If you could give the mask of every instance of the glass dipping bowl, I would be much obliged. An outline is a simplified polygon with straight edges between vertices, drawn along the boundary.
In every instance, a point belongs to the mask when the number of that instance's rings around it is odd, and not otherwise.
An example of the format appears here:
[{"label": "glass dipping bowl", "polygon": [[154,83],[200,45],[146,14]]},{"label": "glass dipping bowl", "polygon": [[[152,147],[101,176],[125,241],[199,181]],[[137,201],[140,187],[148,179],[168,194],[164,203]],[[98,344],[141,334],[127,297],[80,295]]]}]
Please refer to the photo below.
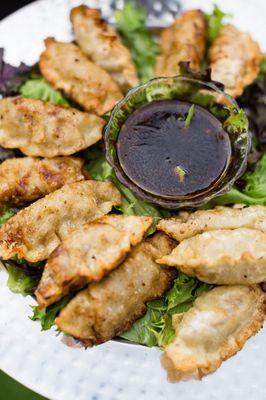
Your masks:
[{"label": "glass dipping bowl", "polygon": [[[127,94],[115,107],[111,113],[110,119],[105,128],[104,135],[104,139],[106,147],[106,156],[107,160],[112,167],[119,181],[131,190],[141,199],[168,209],[177,209],[187,207],[197,207],[230,190],[235,181],[243,174],[246,168],[247,158],[250,148],[251,139],[248,128],[248,121],[243,111],[238,106],[235,100],[218,87],[214,82],[209,82],[200,80],[185,76],[178,76],[174,77],[157,78],[131,90]],[[131,181],[124,171],[119,162],[117,151],[117,141],[121,128],[129,116],[135,111],[142,106],[156,100],[164,100],[166,99],[175,99],[188,102],[203,107],[216,117],[222,124],[224,130],[228,133],[231,145],[232,155],[227,167],[217,181],[206,189],[187,195],[177,197],[165,198],[148,192]]]}]

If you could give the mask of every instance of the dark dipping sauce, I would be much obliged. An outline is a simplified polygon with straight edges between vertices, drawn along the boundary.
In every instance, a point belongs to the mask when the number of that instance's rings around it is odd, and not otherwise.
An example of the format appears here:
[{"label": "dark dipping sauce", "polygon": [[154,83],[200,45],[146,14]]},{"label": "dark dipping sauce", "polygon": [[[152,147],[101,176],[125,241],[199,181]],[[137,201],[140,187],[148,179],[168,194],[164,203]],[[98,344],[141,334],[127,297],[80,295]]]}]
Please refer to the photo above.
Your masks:
[{"label": "dark dipping sauce", "polygon": [[188,127],[184,125],[192,104],[177,100],[158,100],[143,106],[130,115],[122,127],[117,140],[117,154],[121,167],[126,175],[135,185],[149,193],[166,198],[175,198],[193,194],[205,190],[218,181],[225,171],[231,159],[231,146],[229,136],[224,130],[221,122],[208,111],[194,104],[194,111]]}]

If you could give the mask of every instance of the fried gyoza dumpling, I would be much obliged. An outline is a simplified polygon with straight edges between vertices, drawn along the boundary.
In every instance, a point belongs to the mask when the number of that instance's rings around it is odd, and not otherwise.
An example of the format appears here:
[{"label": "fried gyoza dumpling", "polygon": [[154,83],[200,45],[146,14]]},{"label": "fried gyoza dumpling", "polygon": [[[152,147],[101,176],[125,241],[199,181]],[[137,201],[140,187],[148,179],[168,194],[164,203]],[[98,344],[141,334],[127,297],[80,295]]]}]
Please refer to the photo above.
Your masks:
[{"label": "fried gyoza dumpling", "polygon": [[58,42],[51,38],[45,40],[46,50],[41,54],[39,65],[41,71],[44,77],[57,89],[61,90],[87,111],[102,115],[111,110],[114,106],[123,96],[117,84],[105,70],[88,60],[87,56],[81,51],[79,47],[72,43],[68,43]]},{"label": "fried gyoza dumpling", "polygon": [[73,108],[60,106],[39,100],[20,97],[10,97],[0,100],[0,146],[7,148],[18,148],[25,154],[30,156],[53,157],[60,155],[68,155],[73,154],[94,144],[102,138],[102,130],[106,122],[98,116],[79,111]]},{"label": "fried gyoza dumpling", "polygon": [[176,217],[161,220],[157,226],[158,229],[163,231],[178,241],[191,237],[202,232],[221,229],[233,229],[242,227],[251,228],[266,232],[266,207],[257,205],[258,206],[253,206],[237,208],[225,207],[216,207],[215,209],[207,210],[199,210],[193,213],[187,212],[180,212]]},{"label": "fried gyoza dumpling", "polygon": [[212,79],[221,82],[225,85],[225,91],[234,97],[238,97],[242,94],[245,87],[253,82],[259,73],[260,68],[260,64],[263,58],[263,54],[257,42],[254,41],[248,33],[239,31],[235,26],[228,24],[222,27],[217,38],[212,45],[209,51],[209,56],[210,66],[212,73]]},{"label": "fried gyoza dumpling", "polygon": [[162,357],[162,363],[168,372],[168,376],[171,381],[177,381],[191,379],[189,378],[199,379],[208,374],[213,372],[220,367],[221,363],[238,352],[245,344],[247,340],[258,332],[261,328],[265,319],[266,306],[265,305],[266,295],[258,286],[222,286],[215,288],[199,297],[195,302],[193,307],[185,313],[173,316],[173,322],[176,332],[176,337],[173,342],[165,348],[165,352]]},{"label": "fried gyoza dumpling", "polygon": [[9,159],[0,164],[0,204],[23,204],[31,202],[52,192],[60,188],[66,184],[84,180],[84,176],[85,170],[83,170],[84,162],[82,159],[74,157],[58,157],[50,159],[43,159],[27,157],[15,158]]},{"label": "fried gyoza dumpling", "polygon": [[76,41],[84,53],[95,63],[107,71],[118,84],[124,92],[133,87],[137,86],[139,82],[137,76],[136,69],[129,50],[123,45],[119,36],[113,28],[102,19],[100,10],[90,8],[84,5],[72,9],[70,18],[73,25]]},{"label": "fried gyoza dumpling", "polygon": [[140,318],[146,311],[146,302],[156,298],[160,298],[173,282],[174,276],[174,272],[161,267],[155,261],[155,259],[169,253],[173,247],[172,241],[165,234],[157,234],[152,238],[146,240],[134,248],[124,263],[123,263],[100,282],[91,284],[85,289],[75,296],[65,308],[61,312],[56,321],[57,326],[63,331],[81,340],[88,346],[98,343],[104,342],[129,329],[136,319]]},{"label": "fried gyoza dumpling", "polygon": [[219,230],[202,233],[188,239],[183,240],[173,251],[170,255],[165,256],[158,260],[159,263],[177,267],[181,271],[190,276],[195,277],[204,282],[218,284],[246,284],[260,283],[266,281],[266,233],[248,228],[238,228],[233,230]]},{"label": "fried gyoza dumpling", "polygon": [[108,215],[90,223],[86,224],[66,237],[58,248],[51,254],[45,267],[44,272],[36,293],[38,303],[40,307],[46,307],[59,299],[74,289],[78,289],[83,287],[90,282],[101,280],[104,276],[119,265],[131,249],[132,246],[138,244],[143,238],[153,221],[152,217],[138,216],[116,215]]},{"label": "fried gyoza dumpling", "polygon": [[200,65],[205,53],[206,45],[206,38],[207,26],[204,14],[199,10],[192,10],[187,11],[176,19],[173,25],[168,28],[164,29],[161,35],[161,54],[157,57],[156,74],[158,76],[174,76],[180,73],[179,63],[182,61],[189,61],[192,69],[196,70],[200,70]]},{"label": "fried gyoza dumpling", "polygon": [[85,223],[98,218],[111,211],[112,206],[121,204],[121,196],[119,192],[113,184],[109,182],[84,181],[63,186],[62,188],[37,201],[21,211],[7,221],[0,229],[0,257],[5,260],[9,259],[15,256],[31,262],[35,262],[47,259],[52,252],[69,233],[78,228]]}]

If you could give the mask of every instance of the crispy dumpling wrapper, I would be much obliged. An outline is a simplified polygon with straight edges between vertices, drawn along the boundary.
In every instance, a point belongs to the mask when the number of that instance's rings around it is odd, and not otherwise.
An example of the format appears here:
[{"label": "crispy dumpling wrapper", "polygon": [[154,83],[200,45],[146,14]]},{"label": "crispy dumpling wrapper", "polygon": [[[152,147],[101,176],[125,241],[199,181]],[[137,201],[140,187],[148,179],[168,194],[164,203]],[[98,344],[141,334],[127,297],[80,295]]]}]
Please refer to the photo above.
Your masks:
[{"label": "crispy dumpling wrapper", "polygon": [[258,76],[260,69],[260,64],[263,58],[263,54],[257,42],[256,43],[248,33],[239,31],[235,26],[228,24],[222,27],[217,38],[215,40],[209,50],[209,60],[212,73],[212,79],[219,82],[223,83],[225,87],[225,92],[234,97],[240,96],[243,92],[245,87],[252,83]]},{"label": "crispy dumpling wrapper", "polygon": [[160,77],[171,76],[177,76],[180,72],[180,68],[179,63],[183,61],[190,62],[190,67],[194,70],[199,71],[203,59],[205,54],[207,38],[207,26],[204,14],[199,10],[189,10],[184,13],[175,20],[174,24],[162,31],[160,42],[160,54],[157,59],[156,70],[156,76]]},{"label": "crispy dumpling wrapper", "polygon": [[247,285],[266,281],[266,233],[261,232],[253,229],[243,228],[239,228],[232,230],[219,230],[202,233],[188,239],[183,240],[173,251],[170,255],[165,256],[158,260],[158,262],[170,266],[174,266],[186,274],[192,277],[196,277],[203,282],[214,284],[240,284]]},{"label": "crispy dumpling wrapper", "polygon": [[82,341],[88,346],[99,343],[105,342],[127,330],[131,327],[135,320],[141,317],[146,312],[146,302],[161,297],[164,293],[172,284],[175,276],[174,271],[163,268],[156,263],[155,259],[170,252],[174,245],[172,240],[163,234],[158,234],[153,237],[146,240],[135,247],[125,261],[105,278],[97,283],[93,283],[74,297],[70,302],[61,312],[56,321],[57,326],[64,332],[69,334]]},{"label": "crispy dumpling wrapper", "polygon": [[116,83],[108,73],[103,69],[89,60],[79,47],[73,43],[67,43],[59,42],[51,38],[45,40],[46,49],[41,55],[39,65],[42,75],[52,84],[54,88],[61,90],[87,111],[98,115],[102,115],[111,110],[123,97],[122,93]]},{"label": "crispy dumpling wrapper", "polygon": [[85,223],[98,218],[110,212],[113,206],[121,205],[121,195],[115,186],[110,182],[88,181],[84,181],[67,185],[30,205],[19,212],[5,223],[0,229],[0,257],[5,260],[9,259],[15,256],[31,262],[36,262],[47,259],[49,256],[67,235]]},{"label": "crispy dumpling wrapper", "polygon": [[36,292],[37,300],[40,307],[46,307],[70,292],[70,291],[80,289],[90,282],[101,280],[104,276],[119,265],[130,251],[132,247],[140,242],[153,222],[153,218],[144,216],[108,215],[94,221],[86,224],[66,237],[58,248],[51,254],[45,267],[44,272]]},{"label": "crispy dumpling wrapper", "polygon": [[102,130],[106,122],[98,116],[80,111],[74,108],[66,107],[61,106],[39,100],[20,97],[9,97],[0,100],[0,146],[7,148],[18,148],[25,154],[31,156],[49,157],[49,158],[61,155],[71,155],[94,144],[100,140],[102,136]]},{"label": "crispy dumpling wrapper", "polygon": [[191,378],[198,379],[213,372],[220,367],[221,363],[238,352],[245,344],[247,340],[261,329],[265,319],[266,305],[266,294],[261,290],[259,286],[221,286],[213,289],[197,298],[192,308],[182,315],[178,314],[173,316],[173,325],[175,326],[176,336],[173,342],[166,347],[162,359],[162,363],[168,373],[169,380],[174,381],[186,380]]},{"label": "crispy dumpling wrapper", "polygon": [[134,87],[139,83],[135,66],[132,60],[131,54],[127,47],[123,45],[118,33],[114,30],[112,26],[105,22],[102,18],[100,10],[90,8],[84,5],[82,5],[72,9],[70,18],[73,26],[75,37],[78,44],[82,50],[93,62],[101,67],[109,73],[113,79],[119,86],[125,92]]},{"label": "crispy dumpling wrapper", "polygon": [[157,224],[157,229],[163,231],[176,240],[181,241],[203,232],[221,229],[232,229],[244,227],[249,228],[256,229],[266,233],[266,206],[262,206],[256,205],[257,206],[242,207],[238,208],[224,207],[220,206],[209,210],[199,210],[195,212],[181,212],[175,217],[167,219],[163,219]]},{"label": "crispy dumpling wrapper", "polygon": [[84,160],[76,157],[57,157],[50,159],[43,159],[27,157],[21,158],[14,158],[6,160],[0,164],[0,204],[6,204],[19,205],[28,203],[38,199],[60,188],[66,184],[73,183],[79,181],[83,181],[85,178]]}]

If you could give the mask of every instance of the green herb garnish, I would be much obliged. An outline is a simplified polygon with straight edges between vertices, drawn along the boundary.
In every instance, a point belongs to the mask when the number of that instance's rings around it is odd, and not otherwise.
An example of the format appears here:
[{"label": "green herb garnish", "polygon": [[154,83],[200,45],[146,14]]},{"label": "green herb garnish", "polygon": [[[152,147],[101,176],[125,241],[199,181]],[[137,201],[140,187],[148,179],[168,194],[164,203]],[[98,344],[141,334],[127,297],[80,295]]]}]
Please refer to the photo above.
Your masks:
[{"label": "green herb garnish", "polygon": [[195,105],[193,104],[189,109],[188,113],[185,120],[184,126],[187,127],[191,124],[192,119],[194,115]]},{"label": "green herb garnish", "polygon": [[227,107],[225,108],[229,111],[229,115],[223,124],[223,128],[228,128],[231,133],[238,133],[248,128],[248,120],[246,115],[243,109],[237,110],[232,107]]},{"label": "green herb garnish", "polygon": [[186,175],[187,173],[184,168],[183,168],[179,166],[178,165],[175,169],[175,172],[178,176],[181,183],[183,183]]}]

